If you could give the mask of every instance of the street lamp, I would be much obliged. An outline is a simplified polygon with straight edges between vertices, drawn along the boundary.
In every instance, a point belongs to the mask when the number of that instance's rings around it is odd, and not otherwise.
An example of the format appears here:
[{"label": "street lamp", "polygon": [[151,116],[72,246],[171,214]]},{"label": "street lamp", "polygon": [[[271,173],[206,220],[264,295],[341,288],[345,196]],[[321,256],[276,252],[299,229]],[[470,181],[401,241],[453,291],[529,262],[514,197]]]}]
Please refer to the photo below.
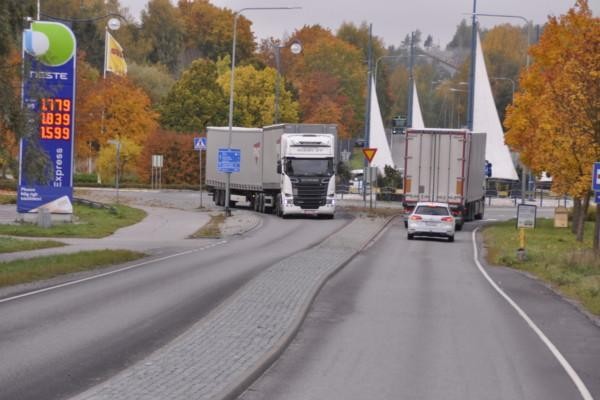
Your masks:
[{"label": "street lamp", "polygon": [[[234,88],[235,64],[236,47],[237,37],[237,21],[242,12],[250,10],[284,10],[301,9],[301,7],[246,7],[248,8],[243,8],[234,13],[233,34],[232,55],[231,62],[230,85],[229,112],[228,123],[228,149],[231,149],[233,120],[233,110]],[[225,217],[230,216],[231,212],[229,207],[230,199],[230,188],[231,172],[227,172],[225,200]]]},{"label": "street lamp", "polygon": [[274,44],[272,45],[275,50],[275,57],[277,73],[276,79],[275,98],[275,111],[274,122],[275,124],[279,123],[279,108],[280,86],[280,79],[281,75],[280,66],[280,50],[283,48],[289,47],[291,52],[296,55],[301,53],[302,49],[301,41],[295,39],[288,45],[284,45]]}]

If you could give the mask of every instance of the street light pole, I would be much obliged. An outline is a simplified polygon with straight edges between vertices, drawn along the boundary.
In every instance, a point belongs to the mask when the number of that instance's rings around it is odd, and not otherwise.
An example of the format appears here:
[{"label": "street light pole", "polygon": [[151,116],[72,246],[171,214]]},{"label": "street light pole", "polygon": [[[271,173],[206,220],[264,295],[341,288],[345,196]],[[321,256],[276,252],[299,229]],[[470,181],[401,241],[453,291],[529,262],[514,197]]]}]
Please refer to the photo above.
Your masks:
[{"label": "street light pole", "polygon": [[[277,74],[276,76],[275,99],[275,108],[274,123],[278,125],[280,114],[279,108],[280,86],[281,71],[280,60],[280,50],[289,46],[283,45],[273,44],[275,51],[275,58]],[[290,49],[293,54],[298,54],[302,51],[302,47],[299,40],[293,40],[291,44],[289,45]]]},{"label": "street light pole", "polygon": [[[301,7],[246,7],[248,8],[243,8],[234,13],[233,33],[232,56],[231,61],[230,84],[229,112],[228,121],[228,150],[231,149],[232,136],[233,118],[234,85],[236,48],[237,40],[237,22],[239,17],[244,11],[253,10],[284,10],[301,9]],[[225,205],[225,215],[226,217],[231,215],[229,204],[230,202],[230,194],[231,172],[227,172],[226,182]]]}]

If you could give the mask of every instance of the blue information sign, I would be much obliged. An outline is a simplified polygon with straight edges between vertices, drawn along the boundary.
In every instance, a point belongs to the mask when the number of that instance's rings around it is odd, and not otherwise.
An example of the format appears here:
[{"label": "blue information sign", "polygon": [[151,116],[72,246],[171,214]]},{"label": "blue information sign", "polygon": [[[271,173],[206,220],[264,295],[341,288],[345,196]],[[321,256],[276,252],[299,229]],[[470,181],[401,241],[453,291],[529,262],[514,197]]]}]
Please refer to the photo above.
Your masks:
[{"label": "blue information sign", "polygon": [[20,172],[17,199],[17,212],[25,213],[58,199],[66,197],[72,202],[72,169],[74,129],[76,49],[76,40],[71,30],[63,24],[45,21],[34,21],[23,34],[24,59],[23,100],[23,107],[28,113],[27,133],[20,143]]},{"label": "blue information sign", "polygon": [[240,165],[241,153],[239,149],[219,149],[218,156],[217,171],[227,173],[240,172]]},{"label": "blue information sign", "polygon": [[592,190],[596,192],[600,192],[600,162],[595,162],[593,166],[592,185]]}]

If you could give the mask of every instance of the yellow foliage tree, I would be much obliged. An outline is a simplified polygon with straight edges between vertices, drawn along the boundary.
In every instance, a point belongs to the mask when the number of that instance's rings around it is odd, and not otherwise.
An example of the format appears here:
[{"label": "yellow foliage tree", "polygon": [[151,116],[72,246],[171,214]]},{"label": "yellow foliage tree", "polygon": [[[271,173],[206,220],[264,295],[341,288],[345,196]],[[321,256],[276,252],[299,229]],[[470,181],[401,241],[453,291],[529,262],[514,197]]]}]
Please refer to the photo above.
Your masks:
[{"label": "yellow foliage tree", "polygon": [[[133,179],[137,170],[136,166],[140,159],[140,155],[142,151],[142,146],[127,138],[123,138],[120,143],[120,148],[118,157],[119,161],[119,170],[121,182]],[[104,146],[99,152],[96,164],[102,182],[114,182],[116,176],[117,156],[117,150],[114,144],[109,146]]]},{"label": "yellow foliage tree", "polygon": [[506,141],[511,148],[521,154],[523,162],[535,172],[548,171],[553,178],[553,190],[562,194],[568,194],[576,198],[589,199],[590,193],[592,163],[600,159],[600,51],[600,20],[592,15],[586,0],[578,0],[576,6],[563,16],[550,18],[538,45],[532,47],[530,52],[535,62],[521,76],[519,93],[515,97],[514,104],[509,108],[505,124],[508,129]]}]

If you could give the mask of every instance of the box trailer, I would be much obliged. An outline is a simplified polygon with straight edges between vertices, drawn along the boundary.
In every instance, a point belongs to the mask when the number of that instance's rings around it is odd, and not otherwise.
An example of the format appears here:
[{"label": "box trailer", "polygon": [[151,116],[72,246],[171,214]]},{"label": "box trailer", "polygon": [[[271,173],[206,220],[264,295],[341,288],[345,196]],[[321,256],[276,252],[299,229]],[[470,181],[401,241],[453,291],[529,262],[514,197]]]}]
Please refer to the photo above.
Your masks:
[{"label": "box trailer", "polygon": [[477,133],[462,129],[407,129],[405,141],[404,186],[404,198],[403,203],[406,215],[411,212],[417,202],[422,201],[432,201],[448,203],[456,220],[457,229],[461,229],[465,221],[482,218],[484,213],[485,199],[485,153],[486,137],[485,133]]}]

